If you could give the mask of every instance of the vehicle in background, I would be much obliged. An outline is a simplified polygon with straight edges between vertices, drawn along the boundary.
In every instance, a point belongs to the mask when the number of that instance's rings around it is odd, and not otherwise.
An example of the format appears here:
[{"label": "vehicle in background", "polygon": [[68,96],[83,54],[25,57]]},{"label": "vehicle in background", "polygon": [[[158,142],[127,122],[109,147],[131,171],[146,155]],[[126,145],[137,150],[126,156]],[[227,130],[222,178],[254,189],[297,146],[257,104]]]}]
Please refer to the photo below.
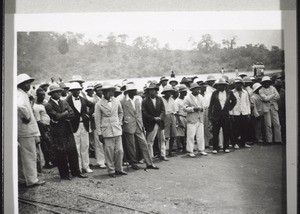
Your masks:
[{"label": "vehicle in background", "polygon": [[253,76],[255,77],[259,77],[264,76],[264,72],[265,68],[264,64],[261,62],[258,62],[254,63],[252,67],[254,74]]}]

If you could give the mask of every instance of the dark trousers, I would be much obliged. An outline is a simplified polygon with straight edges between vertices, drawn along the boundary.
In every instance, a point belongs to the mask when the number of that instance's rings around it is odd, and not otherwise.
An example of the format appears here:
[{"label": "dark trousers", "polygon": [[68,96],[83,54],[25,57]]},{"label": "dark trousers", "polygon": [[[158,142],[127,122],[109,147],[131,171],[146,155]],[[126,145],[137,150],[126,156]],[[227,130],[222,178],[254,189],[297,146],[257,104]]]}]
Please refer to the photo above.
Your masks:
[{"label": "dark trousers", "polygon": [[72,175],[77,177],[80,173],[78,159],[78,155],[76,147],[74,138],[71,132],[65,135],[67,136],[61,137],[57,137],[53,136],[54,150],[55,152],[56,162],[59,172],[61,178],[64,178],[69,176],[69,168],[70,170]]},{"label": "dark trousers", "polygon": [[234,141],[236,143],[240,146],[245,146],[245,142],[248,140],[249,132],[249,120],[250,122],[248,115],[241,115],[237,116],[232,116],[233,120],[232,119],[233,125]]},{"label": "dark trousers", "polygon": [[219,141],[219,136],[220,128],[224,129],[223,130],[224,140],[223,150],[228,149],[229,147],[229,123],[230,125],[229,117],[224,116],[217,120],[213,120],[212,123],[213,128],[212,126],[213,140],[212,138],[213,144],[213,149],[219,151],[219,144],[218,139]]}]

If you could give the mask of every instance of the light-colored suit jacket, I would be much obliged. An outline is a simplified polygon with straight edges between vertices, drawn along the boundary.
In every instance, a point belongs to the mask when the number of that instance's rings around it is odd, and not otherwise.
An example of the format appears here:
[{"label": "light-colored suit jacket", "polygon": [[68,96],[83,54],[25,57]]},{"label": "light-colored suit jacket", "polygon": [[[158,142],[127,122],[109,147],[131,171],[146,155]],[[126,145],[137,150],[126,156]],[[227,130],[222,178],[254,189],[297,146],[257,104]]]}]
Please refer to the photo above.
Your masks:
[{"label": "light-colored suit jacket", "polygon": [[[40,136],[40,133],[36,119],[35,119],[32,107],[29,101],[29,97],[27,93],[21,89],[17,88],[17,101],[18,121],[18,137],[33,137]],[[30,121],[27,124],[22,121],[22,118]]]},{"label": "light-colored suit jacket", "polygon": [[107,102],[103,97],[99,102],[96,103],[95,108],[95,124],[98,135],[102,135],[105,138],[120,136],[122,135],[122,127],[123,111],[120,102],[114,98],[111,98],[112,105],[110,107]]},{"label": "light-colored suit jacket", "polygon": [[272,104],[277,112],[278,110],[278,104],[277,102],[280,98],[280,96],[275,87],[271,86],[269,88],[265,88],[263,87],[259,90],[259,94],[263,102],[263,112],[267,113],[268,112],[270,111],[271,107]]},{"label": "light-colored suit jacket", "polygon": [[133,106],[130,100],[127,100],[126,97],[121,100],[121,104],[123,109],[123,131],[130,134],[134,134],[137,131],[143,131],[142,111],[141,110],[141,103],[139,99],[134,99],[135,109]]},{"label": "light-colored suit jacket", "polygon": [[183,109],[186,113],[187,111],[187,118],[186,116],[187,123],[195,124],[195,123],[199,122],[203,123],[203,115],[204,115],[203,111],[194,112],[194,107],[200,107],[204,108],[204,100],[203,96],[199,94],[197,97],[196,97],[191,94],[190,94],[186,96],[184,100],[184,107]]}]

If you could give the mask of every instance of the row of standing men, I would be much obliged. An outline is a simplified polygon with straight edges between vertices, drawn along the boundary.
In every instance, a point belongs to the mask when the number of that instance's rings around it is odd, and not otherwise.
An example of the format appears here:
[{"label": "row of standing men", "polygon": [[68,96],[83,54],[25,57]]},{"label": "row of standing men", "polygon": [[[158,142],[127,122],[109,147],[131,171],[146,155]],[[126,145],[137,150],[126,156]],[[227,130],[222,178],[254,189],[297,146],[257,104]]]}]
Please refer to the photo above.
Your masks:
[{"label": "row of standing men", "polygon": [[[34,79],[25,74],[20,74],[18,78],[18,140],[23,172],[20,177],[25,179],[27,186],[43,184],[45,182],[38,180],[36,172],[36,142],[40,142],[44,156],[46,167],[51,167],[51,163],[58,167],[60,178],[70,180],[69,169],[72,175],[83,178],[87,177],[83,172],[92,173],[89,162],[89,144],[93,141],[97,165],[101,168],[107,168],[109,176],[124,175],[128,174],[123,170],[122,164],[127,160],[133,169],[139,169],[138,163],[142,158],[148,169],[159,169],[152,163],[156,154],[163,160],[168,161],[167,152],[169,157],[174,156],[174,146],[188,153],[189,157],[195,157],[195,141],[200,155],[206,155],[205,146],[213,146],[213,154],[218,153],[221,147],[225,153],[231,152],[229,142],[236,149],[242,146],[251,147],[246,142],[254,141],[271,143],[274,137],[274,142],[281,142],[281,136],[280,123],[278,117],[278,101],[280,97],[276,89],[272,86],[269,77],[263,77],[261,84],[247,85],[247,77],[230,80],[225,76],[217,80],[211,75],[204,81],[194,78],[193,82],[187,78],[183,78],[179,85],[175,78],[168,79],[163,76],[159,83],[152,81],[148,82],[144,89],[142,96],[137,95],[137,89],[133,82],[124,83],[122,89],[118,90],[108,82],[87,87],[84,94],[82,85],[83,81],[80,75],[73,75],[69,88],[62,82],[58,85],[42,85],[37,89],[32,113],[28,105],[28,92]],[[253,123],[252,132],[249,123],[251,118]],[[255,135],[255,139],[251,139],[251,134]],[[262,131],[266,134],[263,138]]]}]

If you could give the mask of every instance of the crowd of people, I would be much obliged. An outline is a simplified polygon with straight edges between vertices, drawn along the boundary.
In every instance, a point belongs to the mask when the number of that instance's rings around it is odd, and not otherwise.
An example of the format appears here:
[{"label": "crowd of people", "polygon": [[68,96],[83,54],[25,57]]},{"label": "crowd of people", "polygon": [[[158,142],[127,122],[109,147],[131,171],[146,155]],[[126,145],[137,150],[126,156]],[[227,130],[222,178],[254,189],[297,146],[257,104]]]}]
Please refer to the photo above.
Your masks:
[{"label": "crowd of people", "polygon": [[183,77],[180,83],[175,77],[173,71],[170,78],[161,77],[159,82],[155,81],[148,81],[141,93],[133,81],[124,80],[120,86],[105,82],[83,87],[84,81],[80,75],[74,75],[67,85],[63,81],[47,83],[41,83],[37,89],[32,90],[32,83],[35,79],[24,73],[17,76],[18,131],[19,183],[23,183],[27,186],[43,185],[46,181],[39,179],[38,174],[44,168],[58,167],[60,179],[70,180],[74,177],[87,178],[87,173],[93,173],[90,162],[91,157],[96,159],[96,165],[92,168],[107,169],[108,176],[127,175],[122,167],[129,166],[138,171],[141,163],[146,163],[146,169],[159,169],[153,162],[157,159],[168,161],[173,157],[179,154],[185,154],[193,159],[196,155],[207,156],[208,150],[212,150],[212,155],[220,152],[229,153],[242,147],[249,148],[255,143],[261,143],[265,145],[276,143],[285,143],[285,93],[284,77],[277,76],[250,77],[244,74],[236,74],[236,78],[229,78],[225,75],[217,79],[212,75],[208,75],[206,79],[201,79],[196,76],[191,78]]}]

